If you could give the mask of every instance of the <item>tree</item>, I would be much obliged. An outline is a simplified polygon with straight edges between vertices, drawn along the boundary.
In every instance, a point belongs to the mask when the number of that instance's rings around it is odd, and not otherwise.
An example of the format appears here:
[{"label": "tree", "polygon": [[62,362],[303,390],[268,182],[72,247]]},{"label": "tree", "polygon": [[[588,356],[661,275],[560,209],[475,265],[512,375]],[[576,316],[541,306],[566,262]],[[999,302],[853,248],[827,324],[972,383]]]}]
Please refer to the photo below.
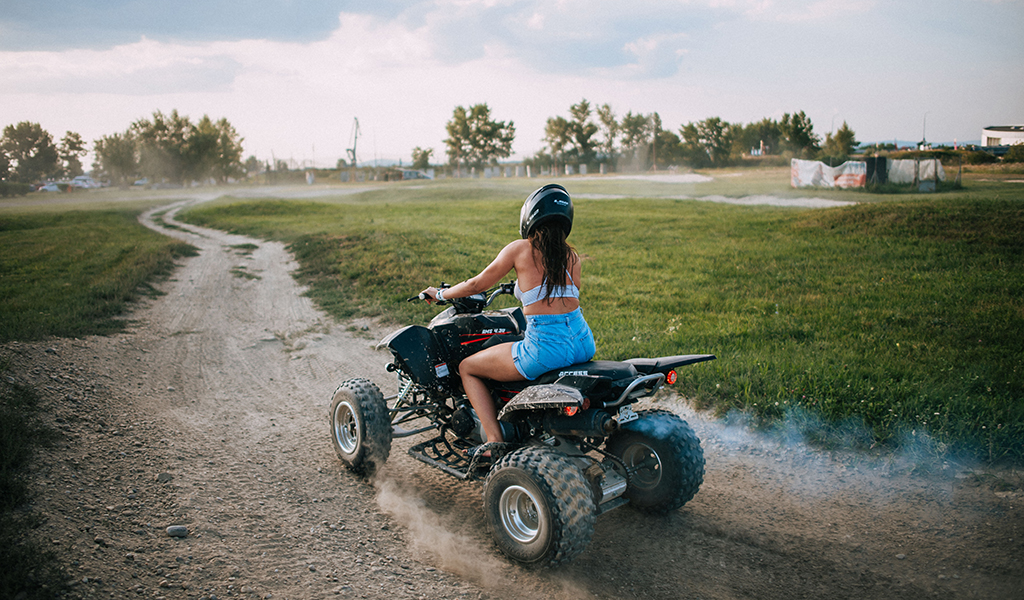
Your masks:
[{"label": "tree", "polygon": [[817,151],[820,138],[813,131],[813,124],[802,110],[792,115],[785,113],[780,123],[786,148],[795,155],[807,157],[811,156]]},{"label": "tree", "polygon": [[677,165],[683,161],[681,141],[679,137],[671,131],[662,129],[657,132],[654,143],[654,153],[655,169],[665,169],[674,165]]},{"label": "tree", "polygon": [[231,124],[225,119],[214,122],[205,114],[196,125],[187,117],[174,110],[168,116],[159,111],[154,113],[152,120],[141,119],[132,124],[130,131],[138,144],[140,172],[155,181],[166,180],[180,184],[212,178],[222,182],[243,172],[241,162],[242,150],[241,139]]},{"label": "tree", "polygon": [[695,167],[710,166],[723,166],[727,164],[731,152],[733,133],[732,126],[718,117],[712,117],[696,123],[689,123],[680,129],[680,135],[682,139],[683,152],[687,160]]},{"label": "tree", "polygon": [[130,131],[137,140],[139,147],[139,171],[153,181],[168,180],[175,183],[184,183],[186,166],[185,150],[185,140],[193,126],[188,118],[178,114],[177,110],[173,110],[170,115],[165,115],[160,111],[154,112],[152,120],[140,119],[132,124]]},{"label": "tree", "polygon": [[94,149],[96,156],[94,167],[99,176],[122,188],[127,188],[136,178],[139,173],[138,144],[136,139],[131,130],[121,134],[116,133],[109,136],[104,136],[94,142]]},{"label": "tree", "polygon": [[433,149],[423,149],[419,147],[415,147],[412,152],[412,169],[424,170],[429,168],[431,158],[433,153]]},{"label": "tree", "polygon": [[38,124],[25,121],[17,124],[6,126],[0,139],[0,148],[13,168],[8,176],[13,180],[25,183],[31,183],[60,174],[60,166],[58,148],[53,142],[52,136]]},{"label": "tree", "polygon": [[475,167],[496,163],[498,158],[506,158],[511,155],[511,148],[515,135],[514,122],[495,121],[491,119],[490,108],[485,104],[478,104],[467,109],[459,105],[454,109],[452,118],[445,127],[449,137],[445,141],[450,164],[457,167],[464,165]]},{"label": "tree", "polygon": [[868,154],[873,154],[881,152],[889,152],[896,151],[897,147],[895,143],[885,142],[872,144],[863,148],[863,151]]},{"label": "tree", "polygon": [[546,169],[555,167],[555,162],[552,156],[547,153],[544,149],[540,149],[533,157],[524,158],[524,165],[533,168],[538,173]]},{"label": "tree", "polygon": [[1010,163],[1019,163],[1024,162],[1024,144],[1019,143],[1010,146],[1003,158],[1003,162]]},{"label": "tree", "polygon": [[83,174],[83,170],[81,162],[81,158],[87,154],[85,143],[79,134],[68,130],[60,143],[58,150],[60,161],[63,163],[62,170],[64,177],[73,178]]},{"label": "tree", "polygon": [[227,183],[230,178],[239,178],[247,172],[241,160],[243,152],[242,139],[232,125],[224,117],[216,122],[217,140],[215,155],[213,159],[213,176],[221,183]]},{"label": "tree", "polygon": [[659,114],[656,112],[649,116],[649,129],[651,133],[652,161],[652,167],[656,172],[658,164],[658,139],[662,131],[662,122]]},{"label": "tree", "polygon": [[588,164],[594,161],[596,144],[593,139],[598,130],[597,126],[590,121],[591,111],[589,102],[584,99],[570,107],[571,120],[569,128],[570,142],[572,146],[573,157],[575,164]]},{"label": "tree", "polygon": [[620,126],[622,137],[622,153],[631,157],[637,169],[646,169],[647,155],[651,139],[651,133],[650,129],[652,121],[650,115],[634,114],[630,110],[622,119]]},{"label": "tree", "polygon": [[563,117],[557,116],[548,119],[545,128],[545,135],[544,140],[548,144],[556,170],[560,159],[563,165],[566,163],[565,153],[567,148],[571,142],[571,136],[570,123]]},{"label": "tree", "polygon": [[603,135],[598,147],[606,160],[613,162],[615,158],[616,141],[619,135],[620,128],[612,109],[609,104],[604,104],[596,110],[600,126],[600,130]]},{"label": "tree", "polygon": [[845,120],[840,129],[837,130],[834,136],[830,133],[826,135],[825,141],[822,150],[823,154],[829,157],[844,158],[850,156],[859,143],[855,138],[853,130],[849,128]]},{"label": "tree", "polygon": [[734,141],[734,151],[738,154],[755,149],[759,150],[763,149],[765,154],[777,154],[781,149],[781,142],[783,138],[783,132],[779,123],[773,119],[765,117],[761,121],[742,127],[738,127]]},{"label": "tree", "polygon": [[218,164],[218,157],[220,132],[216,124],[205,114],[196,125],[191,125],[186,131],[181,151],[182,163],[182,178],[180,182],[201,181],[213,176]]},{"label": "tree", "polygon": [[[256,156],[250,155],[243,164],[243,168],[246,174],[253,175],[261,173],[264,169],[264,164],[255,157]],[[339,169],[344,166],[344,159],[339,159],[338,164]]]}]

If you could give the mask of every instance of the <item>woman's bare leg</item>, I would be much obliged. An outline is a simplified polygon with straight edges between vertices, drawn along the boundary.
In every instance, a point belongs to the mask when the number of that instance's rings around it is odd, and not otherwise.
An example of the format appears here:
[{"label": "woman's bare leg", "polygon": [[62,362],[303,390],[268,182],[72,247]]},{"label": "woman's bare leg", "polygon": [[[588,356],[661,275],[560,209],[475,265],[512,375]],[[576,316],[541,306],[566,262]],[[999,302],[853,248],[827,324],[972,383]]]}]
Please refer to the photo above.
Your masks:
[{"label": "woman's bare leg", "polygon": [[497,418],[497,407],[483,380],[488,379],[498,381],[519,381],[524,379],[516,368],[512,359],[511,342],[491,347],[468,357],[461,362],[459,370],[465,392],[483,427],[488,442],[504,442]]}]

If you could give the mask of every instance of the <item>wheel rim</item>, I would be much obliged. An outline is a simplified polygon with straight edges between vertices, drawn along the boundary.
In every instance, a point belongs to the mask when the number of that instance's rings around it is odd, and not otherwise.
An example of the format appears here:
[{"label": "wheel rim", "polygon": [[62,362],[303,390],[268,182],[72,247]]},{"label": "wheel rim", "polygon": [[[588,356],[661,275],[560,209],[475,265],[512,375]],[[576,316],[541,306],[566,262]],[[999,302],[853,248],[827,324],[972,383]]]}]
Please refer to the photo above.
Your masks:
[{"label": "wheel rim", "polygon": [[358,444],[359,434],[359,424],[355,414],[351,406],[348,402],[340,402],[335,409],[333,422],[334,426],[334,436],[337,443],[344,453],[351,454],[356,450]]},{"label": "wheel rim", "polygon": [[622,460],[631,471],[631,483],[634,487],[642,489],[653,489],[658,486],[662,478],[663,466],[659,456],[653,449],[645,444],[638,443],[628,447],[623,454]]},{"label": "wheel rim", "polygon": [[499,503],[499,509],[503,527],[508,534],[519,543],[529,543],[538,537],[540,530],[540,520],[537,501],[531,492],[522,486],[510,486],[502,492]]}]

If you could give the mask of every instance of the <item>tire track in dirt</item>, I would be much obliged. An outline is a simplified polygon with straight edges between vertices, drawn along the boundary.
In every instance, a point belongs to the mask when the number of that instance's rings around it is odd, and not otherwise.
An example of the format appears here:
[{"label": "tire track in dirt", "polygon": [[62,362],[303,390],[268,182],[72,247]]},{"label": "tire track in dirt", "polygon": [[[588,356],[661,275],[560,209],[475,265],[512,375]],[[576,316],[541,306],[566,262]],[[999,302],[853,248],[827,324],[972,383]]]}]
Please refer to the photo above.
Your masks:
[{"label": "tire track in dirt", "polygon": [[[158,221],[148,212],[141,220],[160,231],[198,246],[202,251],[179,270],[166,296],[146,311],[146,329],[159,339],[151,352],[169,363],[167,388],[189,400],[164,408],[179,424],[199,459],[179,485],[191,491],[180,503],[191,508],[197,530],[218,539],[216,559],[231,564],[238,580],[256,581],[249,587],[279,591],[289,597],[319,597],[316,591],[297,595],[296,585],[308,585],[309,573],[324,573],[319,592],[356,592],[367,597],[402,597],[402,593],[374,581],[396,582],[411,597],[457,597],[500,592],[503,597],[554,597],[543,580],[524,596],[508,592],[505,571],[515,570],[486,545],[481,527],[467,535],[454,532],[408,490],[404,461],[398,457],[374,487],[344,470],[332,452],[325,419],[329,398],[339,382],[355,376],[370,376],[388,393],[395,392],[383,368],[388,358],[372,348],[381,335],[371,322],[360,323],[353,331],[342,331],[314,308],[290,275],[296,265],[282,245],[198,228],[172,221],[176,212],[192,202],[183,202],[166,211]],[[471,495],[479,506],[479,489],[460,489],[460,497]],[[409,572],[418,570],[420,579],[437,580],[410,584]],[[242,553],[237,542],[247,537],[247,547]],[[397,443],[393,456],[404,452]]]}]

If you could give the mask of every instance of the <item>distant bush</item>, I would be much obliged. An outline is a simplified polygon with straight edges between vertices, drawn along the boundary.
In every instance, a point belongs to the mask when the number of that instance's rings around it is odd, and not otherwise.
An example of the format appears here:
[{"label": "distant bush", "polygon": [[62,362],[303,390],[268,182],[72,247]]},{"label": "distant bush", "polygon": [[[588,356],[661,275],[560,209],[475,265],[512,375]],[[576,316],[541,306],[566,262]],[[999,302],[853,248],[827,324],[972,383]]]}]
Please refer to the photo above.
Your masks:
[{"label": "distant bush", "polygon": [[752,167],[789,167],[791,163],[791,157],[787,155],[765,155],[763,156],[743,156],[740,162],[741,166]]},{"label": "distant bush", "polygon": [[25,195],[31,191],[31,185],[24,183],[6,182],[0,181],[0,197],[12,197]]},{"label": "distant bush", "polygon": [[968,150],[937,149],[939,150],[928,150],[920,151],[916,150],[895,152],[888,155],[894,159],[913,159],[917,158],[926,159],[938,158],[943,164],[958,164],[973,165],[986,164],[998,162],[999,159],[993,155],[983,151]]},{"label": "distant bush", "polygon": [[1011,146],[1007,152],[1003,157],[1003,163],[1024,163],[1024,144],[1016,144]]}]

